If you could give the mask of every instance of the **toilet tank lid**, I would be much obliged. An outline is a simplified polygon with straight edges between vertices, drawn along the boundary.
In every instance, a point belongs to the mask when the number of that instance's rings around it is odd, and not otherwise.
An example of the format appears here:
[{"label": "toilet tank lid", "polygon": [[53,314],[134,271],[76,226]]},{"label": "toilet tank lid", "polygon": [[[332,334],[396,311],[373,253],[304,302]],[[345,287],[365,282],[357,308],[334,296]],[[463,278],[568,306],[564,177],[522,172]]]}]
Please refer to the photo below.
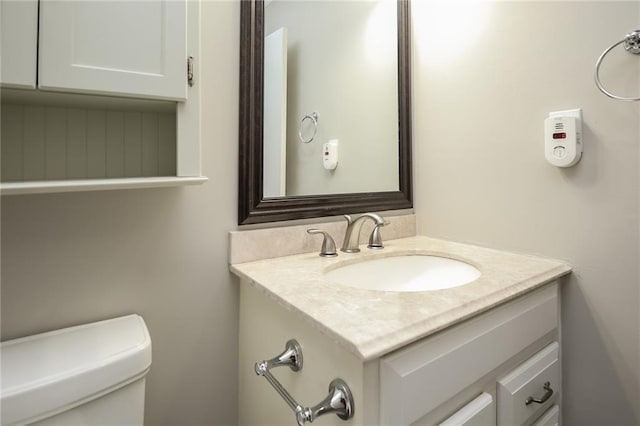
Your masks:
[{"label": "toilet tank lid", "polygon": [[1,385],[0,402],[1,424],[6,425],[29,419],[36,420],[86,401],[123,386],[144,376],[151,365],[151,340],[145,323],[141,316],[135,314],[7,341],[0,343],[0,365]]}]

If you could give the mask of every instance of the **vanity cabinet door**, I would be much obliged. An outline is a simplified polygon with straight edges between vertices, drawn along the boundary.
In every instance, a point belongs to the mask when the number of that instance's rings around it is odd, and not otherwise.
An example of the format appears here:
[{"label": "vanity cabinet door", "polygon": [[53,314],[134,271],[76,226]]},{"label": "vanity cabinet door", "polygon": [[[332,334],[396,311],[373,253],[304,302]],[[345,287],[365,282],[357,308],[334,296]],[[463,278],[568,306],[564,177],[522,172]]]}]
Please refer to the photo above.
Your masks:
[{"label": "vanity cabinet door", "polygon": [[0,5],[0,27],[1,53],[2,57],[0,75],[1,79],[0,84],[5,87],[30,88],[34,89],[36,85],[37,34],[38,16],[38,0],[1,0]]},{"label": "vanity cabinet door", "polygon": [[489,426],[495,424],[495,404],[493,398],[490,394],[484,392],[455,413],[440,424],[439,426]]},{"label": "vanity cabinet door", "polygon": [[42,0],[40,4],[39,49],[39,85],[41,89],[130,96],[171,100],[187,100],[187,0],[85,1],[62,1]]}]

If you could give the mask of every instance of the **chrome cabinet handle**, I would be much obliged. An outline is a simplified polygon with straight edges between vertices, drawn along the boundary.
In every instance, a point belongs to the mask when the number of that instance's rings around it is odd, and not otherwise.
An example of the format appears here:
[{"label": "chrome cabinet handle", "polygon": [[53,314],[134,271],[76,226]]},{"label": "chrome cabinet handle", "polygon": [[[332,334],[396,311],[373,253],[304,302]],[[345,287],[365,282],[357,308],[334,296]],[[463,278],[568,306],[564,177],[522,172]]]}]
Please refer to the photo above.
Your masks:
[{"label": "chrome cabinet handle", "polygon": [[552,388],[549,386],[551,386],[549,381],[547,381],[546,383],[545,381],[543,388],[545,391],[545,393],[540,399],[532,397],[533,396],[528,397],[525,401],[525,405],[529,406],[532,402],[533,403],[543,404],[550,399],[554,392]]}]

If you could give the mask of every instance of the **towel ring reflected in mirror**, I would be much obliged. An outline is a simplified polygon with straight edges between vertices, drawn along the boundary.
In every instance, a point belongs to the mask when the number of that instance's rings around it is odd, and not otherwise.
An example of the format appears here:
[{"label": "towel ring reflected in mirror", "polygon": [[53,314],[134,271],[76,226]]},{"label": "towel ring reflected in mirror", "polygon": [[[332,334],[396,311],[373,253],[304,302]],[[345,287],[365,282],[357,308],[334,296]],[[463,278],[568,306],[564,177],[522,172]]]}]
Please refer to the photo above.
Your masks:
[{"label": "towel ring reflected in mirror", "polygon": [[[318,122],[319,116],[317,112],[312,112],[312,113],[305,115],[301,120],[299,128],[298,135],[300,142],[307,144],[313,141],[317,133]],[[305,125],[305,121],[310,121],[312,124],[313,131],[310,137],[306,138],[303,135],[303,126]]]}]

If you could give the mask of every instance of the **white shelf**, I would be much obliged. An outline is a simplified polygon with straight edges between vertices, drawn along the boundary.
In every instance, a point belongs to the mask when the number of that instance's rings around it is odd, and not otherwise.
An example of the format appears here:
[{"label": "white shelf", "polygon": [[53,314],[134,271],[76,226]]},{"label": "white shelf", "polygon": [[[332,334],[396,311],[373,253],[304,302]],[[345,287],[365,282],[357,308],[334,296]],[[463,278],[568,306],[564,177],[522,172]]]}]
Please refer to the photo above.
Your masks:
[{"label": "white shelf", "polygon": [[170,176],[168,177],[149,177],[97,179],[69,180],[36,181],[26,182],[8,182],[0,184],[0,195],[7,195],[32,194],[46,193],[69,192],[122,189],[149,188],[194,185],[202,184],[208,180],[206,176],[184,177],[178,177]]}]

